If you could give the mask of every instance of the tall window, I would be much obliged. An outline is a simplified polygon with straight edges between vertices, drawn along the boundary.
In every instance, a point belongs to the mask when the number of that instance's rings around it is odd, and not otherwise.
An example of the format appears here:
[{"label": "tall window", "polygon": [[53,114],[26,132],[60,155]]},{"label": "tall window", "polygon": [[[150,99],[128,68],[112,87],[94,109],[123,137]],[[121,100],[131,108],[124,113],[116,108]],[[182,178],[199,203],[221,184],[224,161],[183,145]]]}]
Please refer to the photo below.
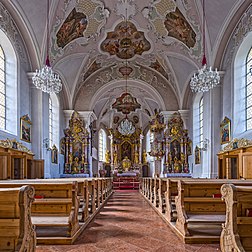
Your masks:
[{"label": "tall window", "polygon": [[199,105],[199,144],[202,148],[203,146],[203,96],[200,100]]},{"label": "tall window", "polygon": [[99,161],[105,161],[106,144],[106,132],[102,129],[100,129],[99,134]]},{"label": "tall window", "polygon": [[49,98],[49,146],[52,147],[53,143],[53,113],[52,104],[52,100],[50,96]]},{"label": "tall window", "polygon": [[252,129],[252,72],[250,72],[250,70],[252,67],[252,47],[251,47],[247,55],[246,62],[246,85],[245,90],[246,110],[246,115],[245,113],[246,119],[246,130],[248,130]]},{"label": "tall window", "polygon": [[5,70],[6,64],[5,55],[3,49],[0,44],[0,129],[6,130],[6,68]]}]

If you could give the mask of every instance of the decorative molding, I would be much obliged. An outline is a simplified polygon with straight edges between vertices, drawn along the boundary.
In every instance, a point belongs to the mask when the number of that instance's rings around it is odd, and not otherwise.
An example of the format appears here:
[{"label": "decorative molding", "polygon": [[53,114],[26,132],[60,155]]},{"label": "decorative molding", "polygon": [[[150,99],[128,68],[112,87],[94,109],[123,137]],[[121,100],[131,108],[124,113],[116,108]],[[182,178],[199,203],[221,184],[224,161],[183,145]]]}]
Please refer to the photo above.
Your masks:
[{"label": "decorative molding", "polygon": [[223,69],[225,69],[229,67],[233,59],[235,53],[238,49],[240,45],[243,41],[247,34],[252,31],[252,17],[251,19],[252,13],[252,3],[248,8],[243,14],[240,19],[233,31],[232,35],[227,48],[225,51],[225,57],[223,65],[224,66]]},{"label": "decorative molding", "polygon": [[19,31],[11,15],[1,2],[0,3],[0,28],[6,35],[10,40],[11,41],[16,52],[21,61],[25,63],[28,62],[23,43],[22,39],[19,33]]},{"label": "decorative molding", "polygon": [[25,152],[29,154],[34,155],[34,153],[29,149],[21,143],[16,141],[16,139],[11,140],[7,138],[6,140],[0,140],[0,147],[14,149],[20,151]]},{"label": "decorative molding", "polygon": [[[72,52],[72,51],[80,49],[83,45],[87,45],[91,39],[96,40],[105,24],[107,19],[110,15],[110,11],[104,7],[104,2],[97,0],[80,0],[76,1],[72,0],[67,0],[64,4],[64,8],[60,14],[56,16],[56,20],[55,24],[52,29],[53,31],[51,36],[51,40],[52,47],[51,45],[52,62],[54,62],[60,57],[67,54]],[[87,24],[83,32],[83,36],[79,36],[74,39],[70,41],[62,48],[57,45],[57,39],[56,35],[59,31],[67,18],[74,8],[78,12],[84,14],[86,18]]]},{"label": "decorative molding", "polygon": [[245,148],[251,146],[252,146],[252,140],[244,139],[245,138],[240,139],[234,138],[231,142],[226,145],[218,154],[220,154],[236,149],[241,148]]}]

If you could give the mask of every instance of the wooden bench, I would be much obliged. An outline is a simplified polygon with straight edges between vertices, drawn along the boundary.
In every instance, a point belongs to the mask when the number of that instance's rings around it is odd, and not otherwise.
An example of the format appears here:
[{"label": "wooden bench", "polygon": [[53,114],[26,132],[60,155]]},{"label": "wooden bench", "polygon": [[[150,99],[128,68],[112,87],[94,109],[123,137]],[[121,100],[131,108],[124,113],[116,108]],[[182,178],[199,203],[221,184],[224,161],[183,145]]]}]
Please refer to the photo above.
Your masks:
[{"label": "wooden bench", "polygon": [[222,197],[225,201],[226,205],[226,219],[222,229],[220,241],[221,249],[224,252],[234,251],[239,252],[252,251],[252,186],[236,186],[232,184],[224,184],[221,188]]},{"label": "wooden bench", "polygon": [[77,188],[77,182],[57,182],[42,180],[34,181],[24,180],[15,181],[0,181],[0,188],[7,187],[16,187],[25,183],[33,186],[35,190],[34,202],[32,203],[31,214],[32,222],[36,228],[37,244],[71,244],[78,236],[80,232],[80,227],[78,218],[79,200],[77,196],[78,189]]},{"label": "wooden bench", "polygon": [[33,224],[32,226],[30,211],[31,213],[31,205],[34,198],[34,188],[30,186],[23,186],[20,188],[1,188],[0,191],[0,251],[5,251],[34,252],[36,248],[36,236]]},{"label": "wooden bench", "polygon": [[178,181],[178,196],[175,197],[176,209],[177,212],[176,229],[178,233],[185,243],[219,242],[222,226],[225,221],[226,211],[226,206],[222,200],[220,191],[221,187],[224,183],[232,182],[236,185],[252,186],[252,181],[232,180],[201,179],[197,180],[182,180]]}]

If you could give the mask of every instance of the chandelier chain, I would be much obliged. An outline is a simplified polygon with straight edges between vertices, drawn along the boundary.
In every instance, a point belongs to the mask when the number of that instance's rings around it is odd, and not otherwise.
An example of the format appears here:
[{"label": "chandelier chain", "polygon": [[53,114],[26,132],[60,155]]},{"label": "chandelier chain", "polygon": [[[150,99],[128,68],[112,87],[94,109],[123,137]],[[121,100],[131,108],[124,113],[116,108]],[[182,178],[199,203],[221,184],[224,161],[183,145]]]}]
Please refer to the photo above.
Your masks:
[{"label": "chandelier chain", "polygon": [[211,67],[207,67],[206,52],[206,43],[205,28],[206,24],[205,7],[205,0],[203,0],[203,21],[202,23],[203,27],[202,31],[203,49],[202,68],[198,70],[198,72],[194,74],[190,81],[190,87],[193,92],[206,92],[220,84],[220,76],[216,68],[214,72]]},{"label": "chandelier chain", "polygon": [[49,0],[47,0],[47,8],[46,29],[46,55],[46,59],[45,66],[41,69],[37,70],[32,78],[33,83],[36,87],[36,88],[40,89],[44,92],[49,93],[59,93],[62,89],[62,84],[58,74],[53,71],[51,65],[50,66],[49,53],[49,44],[50,40],[49,33],[50,35],[49,26]]}]

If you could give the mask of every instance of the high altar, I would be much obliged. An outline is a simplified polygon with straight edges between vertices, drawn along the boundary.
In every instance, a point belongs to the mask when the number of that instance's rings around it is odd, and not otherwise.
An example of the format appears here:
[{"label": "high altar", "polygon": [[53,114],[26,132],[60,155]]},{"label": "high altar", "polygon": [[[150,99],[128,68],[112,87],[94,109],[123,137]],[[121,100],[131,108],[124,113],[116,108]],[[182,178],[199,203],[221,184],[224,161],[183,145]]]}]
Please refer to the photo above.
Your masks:
[{"label": "high altar", "polygon": [[65,135],[64,142],[65,148],[65,162],[64,173],[69,174],[89,174],[88,154],[89,150],[89,135],[88,130],[84,127],[83,122],[80,118],[78,112],[74,111],[69,122],[69,128],[65,129],[64,133]]},{"label": "high altar", "polygon": [[116,128],[110,129],[111,147],[111,161],[112,167],[114,174],[117,173],[121,174],[125,173],[130,175],[130,173],[135,174],[139,174],[142,165],[141,154],[141,146],[142,132],[140,128],[135,125],[136,129],[134,133],[130,135],[122,135]]}]

